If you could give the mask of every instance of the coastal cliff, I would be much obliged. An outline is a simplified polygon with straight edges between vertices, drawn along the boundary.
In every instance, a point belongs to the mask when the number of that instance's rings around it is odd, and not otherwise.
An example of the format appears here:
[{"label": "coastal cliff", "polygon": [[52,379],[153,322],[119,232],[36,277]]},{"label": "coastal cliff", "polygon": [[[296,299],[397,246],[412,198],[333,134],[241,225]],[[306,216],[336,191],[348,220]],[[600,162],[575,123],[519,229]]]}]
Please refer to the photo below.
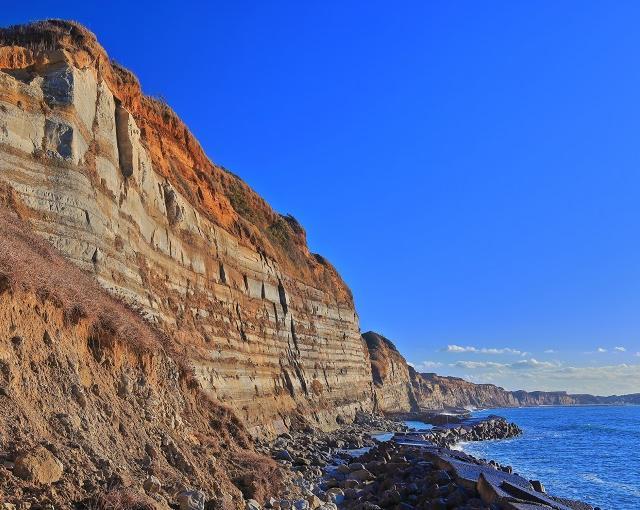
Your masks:
[{"label": "coastal cliff", "polygon": [[7,205],[32,229],[78,267],[92,275],[108,292],[134,307],[171,340],[173,350],[183,356],[204,391],[211,399],[229,405],[253,434],[276,434],[305,423],[328,430],[354,418],[357,411],[405,412],[421,408],[570,404],[600,402],[599,398],[552,393],[509,392],[492,385],[476,385],[459,379],[416,373],[389,340],[373,332],[362,335],[350,290],[327,260],[308,250],[304,228],[290,215],[279,215],[238,177],[211,162],[189,130],[165,103],[144,95],[135,76],[111,60],[92,33],[76,23],[54,20],[0,30],[0,180],[6,188]]},{"label": "coastal cliff", "polygon": [[449,408],[465,408],[469,409],[532,406],[551,406],[626,404],[640,404],[640,394],[613,396],[597,396],[585,394],[569,394],[563,391],[548,392],[540,391],[527,392],[522,390],[510,391],[492,384],[481,384],[473,383],[457,377],[443,376],[433,373],[419,373],[410,365],[390,340],[379,334],[372,332],[362,334],[368,346],[374,385],[374,398],[380,411],[391,413],[414,413],[423,410],[439,410]]},{"label": "coastal cliff", "polygon": [[374,398],[376,405],[376,409],[386,412],[405,412],[418,410],[418,406],[412,386],[411,368],[392,342],[381,335],[371,331],[361,335],[366,343],[370,359],[374,389]]},{"label": "coastal cliff", "polygon": [[111,60],[92,33],[76,23],[54,20],[0,30],[0,180],[10,187],[14,211],[37,232],[79,267],[92,274],[108,291],[136,307],[174,342],[174,348],[185,356],[207,395],[232,407],[253,433],[285,431],[294,420],[309,421],[322,428],[336,427],[336,419],[352,419],[357,410],[372,410],[371,370],[350,291],[332,266],[322,257],[309,252],[304,230],[294,218],[276,213],[239,178],[211,162],[191,133],[166,104],[142,94],[137,78]]}]

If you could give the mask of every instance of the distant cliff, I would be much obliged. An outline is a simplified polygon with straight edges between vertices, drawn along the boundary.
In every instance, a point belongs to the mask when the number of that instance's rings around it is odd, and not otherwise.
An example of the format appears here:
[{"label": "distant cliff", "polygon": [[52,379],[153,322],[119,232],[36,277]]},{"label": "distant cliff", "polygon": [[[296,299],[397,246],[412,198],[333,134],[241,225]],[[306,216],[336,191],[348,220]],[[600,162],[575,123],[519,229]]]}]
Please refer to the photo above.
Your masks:
[{"label": "distant cliff", "polygon": [[440,376],[434,373],[418,373],[409,365],[390,340],[374,332],[369,332],[362,335],[368,346],[378,408],[386,412],[408,412],[420,409],[508,407],[551,405],[626,404],[640,404],[640,394],[602,397],[584,394],[572,395],[562,391],[552,392],[544,392],[509,391],[492,384],[476,384],[457,377]]},{"label": "distant cliff", "polygon": [[377,409],[389,412],[400,412],[419,409],[412,386],[411,368],[392,342],[383,336],[373,332],[367,332],[362,335],[366,343],[370,359],[372,375],[374,386],[374,400]]}]

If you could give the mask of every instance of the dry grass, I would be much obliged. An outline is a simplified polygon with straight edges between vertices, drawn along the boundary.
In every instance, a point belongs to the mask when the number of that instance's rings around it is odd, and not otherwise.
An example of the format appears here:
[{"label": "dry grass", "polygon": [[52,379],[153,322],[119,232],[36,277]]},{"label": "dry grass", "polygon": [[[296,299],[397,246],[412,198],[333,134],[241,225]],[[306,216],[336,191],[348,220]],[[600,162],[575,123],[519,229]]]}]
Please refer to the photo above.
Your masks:
[{"label": "dry grass", "polygon": [[146,496],[128,488],[112,489],[98,496],[90,508],[97,510],[155,510],[154,502]]},{"label": "dry grass", "polygon": [[63,310],[66,318],[71,325],[77,324],[81,320],[91,321],[93,333],[98,337],[104,337],[106,333],[123,339],[136,353],[164,345],[161,335],[144,322],[138,312],[112,297],[102,289],[95,279],[64,259],[47,241],[36,236],[24,222],[4,207],[0,207],[0,291],[14,288],[34,291],[43,301],[48,300]]},{"label": "dry grass", "polygon": [[74,43],[80,44],[88,32],[78,22],[56,19],[37,21],[23,25],[15,25],[4,28],[0,28],[0,46],[9,46],[13,45],[25,47],[37,51],[49,51],[57,49],[61,39],[66,38],[72,39]]}]

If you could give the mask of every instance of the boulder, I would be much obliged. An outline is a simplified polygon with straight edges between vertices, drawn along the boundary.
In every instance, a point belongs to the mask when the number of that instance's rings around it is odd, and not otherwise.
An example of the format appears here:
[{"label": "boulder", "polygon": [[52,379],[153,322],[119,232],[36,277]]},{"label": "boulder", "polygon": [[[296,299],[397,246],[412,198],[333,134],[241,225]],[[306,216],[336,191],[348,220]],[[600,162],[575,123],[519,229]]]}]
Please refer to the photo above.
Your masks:
[{"label": "boulder", "polygon": [[309,510],[310,506],[309,502],[305,499],[299,499],[295,501],[294,500],[293,507],[295,510]]},{"label": "boulder", "polygon": [[544,486],[541,481],[535,480],[531,480],[530,482],[534,490],[541,493],[546,493],[546,491]]},{"label": "boulder", "polygon": [[205,494],[201,491],[182,491],[177,498],[180,510],[204,510],[206,498]]},{"label": "boulder", "polygon": [[64,469],[62,463],[48,450],[42,446],[37,447],[20,455],[16,460],[14,471],[15,475],[25,480],[38,484],[49,484],[57,482],[62,476]]},{"label": "boulder", "polygon": [[312,510],[317,510],[320,506],[324,505],[322,501],[319,497],[314,494],[313,494],[309,496],[308,495],[307,500],[311,509]]},{"label": "boulder", "polygon": [[147,478],[143,484],[144,489],[148,494],[152,494],[160,492],[162,486],[160,480],[152,475]]},{"label": "boulder", "polygon": [[253,499],[250,499],[246,501],[245,509],[248,510],[261,510],[261,506],[257,501]]},{"label": "boulder", "polygon": [[352,472],[348,475],[348,479],[352,480],[356,480],[361,482],[370,480],[374,478],[372,474],[372,473],[365,469],[361,469]]}]

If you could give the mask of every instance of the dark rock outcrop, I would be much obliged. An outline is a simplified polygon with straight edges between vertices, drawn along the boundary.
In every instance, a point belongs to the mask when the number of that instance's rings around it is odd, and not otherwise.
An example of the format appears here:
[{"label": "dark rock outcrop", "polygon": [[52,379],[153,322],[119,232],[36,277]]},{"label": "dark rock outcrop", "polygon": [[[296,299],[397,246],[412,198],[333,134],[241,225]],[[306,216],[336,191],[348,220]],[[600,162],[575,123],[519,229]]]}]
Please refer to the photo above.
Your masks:
[{"label": "dark rock outcrop", "polygon": [[367,347],[371,365],[371,369],[374,388],[374,399],[377,409],[388,412],[418,411],[418,405],[412,387],[411,368],[392,342],[383,336],[371,331],[362,335]]}]

